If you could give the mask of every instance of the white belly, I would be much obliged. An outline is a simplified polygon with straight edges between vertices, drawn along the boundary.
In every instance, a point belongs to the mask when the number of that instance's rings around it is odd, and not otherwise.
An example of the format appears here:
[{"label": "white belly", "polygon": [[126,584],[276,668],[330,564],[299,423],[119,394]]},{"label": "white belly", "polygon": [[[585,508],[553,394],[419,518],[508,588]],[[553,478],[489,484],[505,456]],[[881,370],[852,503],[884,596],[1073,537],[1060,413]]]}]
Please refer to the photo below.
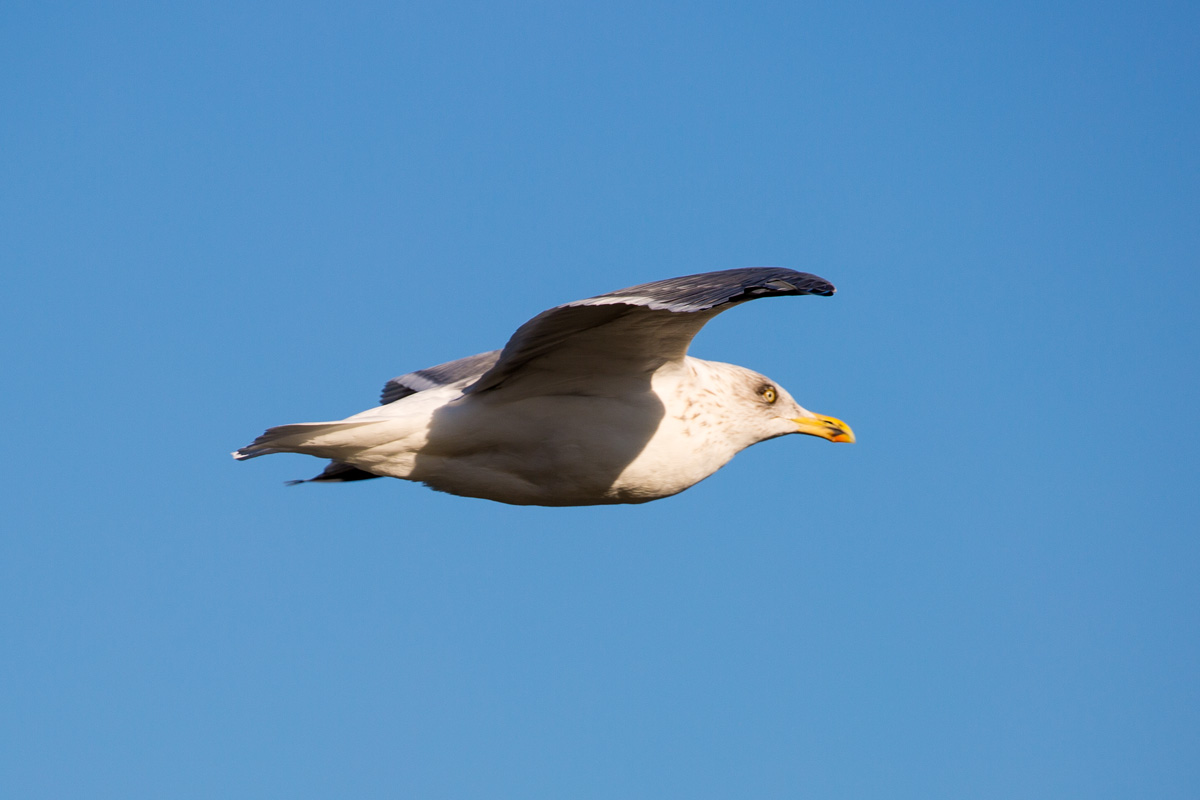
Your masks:
[{"label": "white belly", "polygon": [[574,505],[646,502],[680,492],[718,470],[741,448],[715,435],[715,427],[706,424],[704,404],[678,399],[692,394],[688,376],[655,377],[650,391],[614,398],[572,395],[540,396],[502,403],[487,394],[465,396],[433,412],[425,442],[408,463],[385,473],[421,482],[441,491],[517,504]]}]

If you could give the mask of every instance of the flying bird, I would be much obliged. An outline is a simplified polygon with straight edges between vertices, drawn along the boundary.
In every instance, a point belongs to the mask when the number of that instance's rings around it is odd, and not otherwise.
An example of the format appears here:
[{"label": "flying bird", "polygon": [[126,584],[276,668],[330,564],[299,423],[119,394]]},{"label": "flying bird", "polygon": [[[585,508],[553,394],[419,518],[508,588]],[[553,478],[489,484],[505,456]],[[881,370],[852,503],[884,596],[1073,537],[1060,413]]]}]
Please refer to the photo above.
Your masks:
[{"label": "flying bird", "polygon": [[332,460],[322,473],[306,482],[345,482],[386,476],[421,482],[438,491],[520,505],[565,506],[645,502],[677,494],[717,471],[742,449],[761,441],[797,432],[837,442],[855,441],[847,423],[806,410],[773,380],[743,367],[688,357],[689,342],[712,317],[736,305],[762,297],[835,294],[834,286],[818,276],[782,268],[745,268],[691,275],[649,283],[560,305],[535,316],[515,332],[505,347],[396,377],[386,383],[379,406],[338,421],[301,423],[271,428],[249,445],[232,453],[238,461],[274,453],[301,453]]}]

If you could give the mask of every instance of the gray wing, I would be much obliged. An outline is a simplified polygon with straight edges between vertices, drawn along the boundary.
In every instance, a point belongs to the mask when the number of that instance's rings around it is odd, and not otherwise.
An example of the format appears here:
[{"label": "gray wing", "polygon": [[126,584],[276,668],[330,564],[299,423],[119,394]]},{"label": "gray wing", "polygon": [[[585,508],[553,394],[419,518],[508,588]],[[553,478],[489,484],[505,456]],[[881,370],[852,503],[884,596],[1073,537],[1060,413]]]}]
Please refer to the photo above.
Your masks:
[{"label": "gray wing", "polygon": [[421,391],[451,384],[469,378],[480,376],[492,367],[500,357],[501,351],[495,350],[463,358],[399,376],[388,381],[382,390],[380,403],[385,405]]},{"label": "gray wing", "polygon": [[347,464],[332,460],[321,473],[313,478],[302,480],[293,480],[284,482],[288,485],[295,485],[312,482],[332,483],[337,482],[349,482],[382,477]]},{"label": "gray wing", "polygon": [[669,362],[683,359],[693,337],[709,319],[732,306],[758,298],[812,294],[830,296],[836,291],[832,284],[817,276],[783,268],[745,268],[691,275],[644,284],[561,305],[537,315],[514,333],[494,364],[466,392],[475,393],[529,381],[531,390],[589,394],[605,378],[642,378]]}]

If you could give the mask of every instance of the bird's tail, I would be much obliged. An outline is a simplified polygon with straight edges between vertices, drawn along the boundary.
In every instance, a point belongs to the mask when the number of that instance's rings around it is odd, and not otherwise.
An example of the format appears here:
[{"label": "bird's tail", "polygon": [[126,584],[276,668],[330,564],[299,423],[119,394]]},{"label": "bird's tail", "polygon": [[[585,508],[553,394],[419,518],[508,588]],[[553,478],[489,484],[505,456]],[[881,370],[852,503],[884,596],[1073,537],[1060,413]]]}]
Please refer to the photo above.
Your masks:
[{"label": "bird's tail", "polygon": [[381,425],[379,420],[318,422],[292,424],[270,428],[250,444],[232,453],[235,459],[244,460],[274,453],[300,453],[324,458],[337,459],[350,451],[355,451],[374,445],[377,437],[366,434],[365,428]]}]

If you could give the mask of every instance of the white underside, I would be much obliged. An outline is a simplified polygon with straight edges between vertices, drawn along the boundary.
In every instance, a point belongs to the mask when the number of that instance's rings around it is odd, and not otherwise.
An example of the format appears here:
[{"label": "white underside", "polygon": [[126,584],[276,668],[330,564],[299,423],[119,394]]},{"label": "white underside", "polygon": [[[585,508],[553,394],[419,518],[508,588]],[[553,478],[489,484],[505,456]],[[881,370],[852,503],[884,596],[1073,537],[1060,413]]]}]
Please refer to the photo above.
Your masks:
[{"label": "white underside", "polygon": [[743,429],[738,406],[730,403],[730,384],[755,374],[741,368],[687,357],[658,371],[651,377],[650,392],[598,381],[586,394],[537,394],[526,397],[502,390],[463,395],[464,383],[428,390],[334,423],[313,423],[276,429],[284,434],[270,444],[279,451],[304,453],[347,463],[378,475],[420,481],[440,491],[516,504],[573,505],[644,502],[678,493],[715,472],[746,446],[788,430]]}]

